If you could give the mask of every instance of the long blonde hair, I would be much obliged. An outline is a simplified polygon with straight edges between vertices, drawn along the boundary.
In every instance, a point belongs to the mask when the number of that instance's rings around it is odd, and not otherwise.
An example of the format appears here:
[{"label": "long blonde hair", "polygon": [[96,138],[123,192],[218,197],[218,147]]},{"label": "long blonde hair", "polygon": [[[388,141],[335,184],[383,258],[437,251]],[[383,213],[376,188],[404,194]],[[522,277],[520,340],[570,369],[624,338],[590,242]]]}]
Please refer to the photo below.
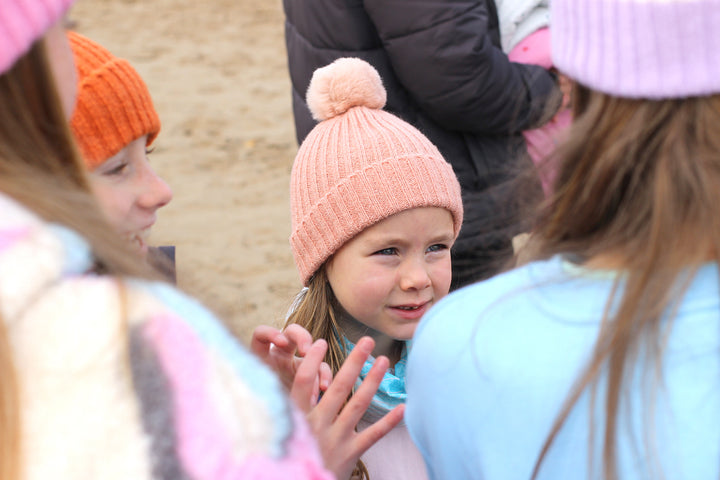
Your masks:
[{"label": "long blonde hair", "polygon": [[[602,257],[616,259],[623,271],[624,288],[615,290],[607,304],[618,300],[615,314],[606,313],[590,362],[570,393],[537,460],[533,478],[538,474],[544,459],[581,394],[589,388],[594,402],[602,401],[606,412],[602,444],[602,470],[604,479],[615,479],[618,475],[617,459],[618,415],[630,372],[641,359],[639,351],[647,352],[644,365],[660,368],[665,337],[671,324],[660,323],[662,316],[677,305],[691,275],[703,262],[720,260],[720,222],[716,211],[720,201],[720,96],[653,101],[616,98],[577,85],[574,98],[575,121],[567,142],[557,153],[558,170],[553,195],[541,211],[534,231],[536,257],[543,258],[562,253],[584,260]],[[607,392],[602,399],[595,399],[598,380],[607,374]]]},{"label": "long blonde hair", "polygon": [[[312,335],[313,340],[322,339],[326,340],[328,348],[325,358],[334,376],[339,370],[348,354],[342,341],[344,334],[341,326],[338,321],[340,308],[330,285],[326,271],[327,260],[310,279],[307,290],[303,292],[297,306],[288,317],[285,327],[293,324],[297,324],[305,328]],[[369,480],[369,474],[366,467],[360,459],[352,473],[351,478],[361,480]]]},{"label": "long blonde hair", "polygon": [[[46,220],[70,227],[85,237],[90,244],[97,261],[96,271],[158,279],[137,257],[108,224],[92,196],[56,90],[43,41],[39,39],[25,55],[18,60],[10,70],[0,76],[0,191],[16,200]],[[18,376],[13,363],[12,352],[5,319],[0,318],[0,480],[14,480],[21,477],[21,424]]]}]

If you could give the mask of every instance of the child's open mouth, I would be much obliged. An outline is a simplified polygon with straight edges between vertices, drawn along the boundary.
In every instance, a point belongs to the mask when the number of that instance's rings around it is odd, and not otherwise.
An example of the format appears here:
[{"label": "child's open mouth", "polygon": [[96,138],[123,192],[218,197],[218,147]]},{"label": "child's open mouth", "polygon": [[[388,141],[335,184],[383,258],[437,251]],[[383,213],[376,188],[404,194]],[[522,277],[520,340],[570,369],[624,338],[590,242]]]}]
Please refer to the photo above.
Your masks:
[{"label": "child's open mouth", "polygon": [[149,227],[138,232],[133,233],[128,235],[127,237],[131,245],[139,250],[143,254],[147,253],[148,247],[148,239],[150,235],[151,230]]},{"label": "child's open mouth", "polygon": [[431,302],[427,302],[417,305],[400,305],[391,307],[392,310],[396,312],[396,314],[402,318],[411,320],[418,319],[427,311]]}]

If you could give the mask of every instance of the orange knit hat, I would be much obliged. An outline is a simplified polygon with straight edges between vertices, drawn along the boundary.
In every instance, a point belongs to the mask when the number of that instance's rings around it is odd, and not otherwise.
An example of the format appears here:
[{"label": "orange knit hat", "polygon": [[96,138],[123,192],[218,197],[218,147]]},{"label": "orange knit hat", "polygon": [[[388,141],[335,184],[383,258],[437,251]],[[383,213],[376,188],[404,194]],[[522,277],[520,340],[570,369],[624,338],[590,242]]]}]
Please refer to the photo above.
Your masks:
[{"label": "orange knit hat", "polygon": [[75,32],[67,32],[73,52],[78,74],[78,88],[76,108],[71,119],[71,127],[87,167],[92,170],[137,138],[148,134],[147,145],[152,143],[160,131],[160,121],[151,99],[147,86],[134,68],[126,60],[113,56],[108,50],[89,39]]},{"label": "orange knit hat", "polygon": [[315,71],[307,93],[307,103],[315,119],[320,121],[304,140],[298,151],[292,168],[290,191],[292,231],[290,241],[296,265],[305,286],[318,268],[346,242],[370,226],[396,213],[418,207],[438,207],[447,209],[453,216],[455,238],[459,233],[463,218],[463,208],[459,183],[452,168],[433,144],[417,129],[396,116],[381,110],[386,101],[386,92],[378,72],[368,63],[358,58],[340,58],[331,64]]}]

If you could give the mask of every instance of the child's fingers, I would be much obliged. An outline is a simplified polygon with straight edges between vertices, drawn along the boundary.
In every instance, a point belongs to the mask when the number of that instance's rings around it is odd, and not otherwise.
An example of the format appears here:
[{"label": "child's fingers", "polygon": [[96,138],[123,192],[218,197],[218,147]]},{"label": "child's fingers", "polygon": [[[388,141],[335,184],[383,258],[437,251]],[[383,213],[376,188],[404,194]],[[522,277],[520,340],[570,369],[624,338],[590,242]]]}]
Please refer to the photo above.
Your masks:
[{"label": "child's fingers", "polygon": [[327,343],[321,339],[312,344],[303,360],[299,366],[295,375],[290,393],[291,398],[302,411],[307,414],[314,407],[318,394],[318,380],[320,367],[323,361],[327,348]]},{"label": "child's fingers", "polygon": [[[333,377],[332,371],[330,367],[326,362],[322,362],[319,368],[318,375],[318,387],[320,391],[326,391],[330,384],[332,383]],[[297,371],[305,358],[299,357],[293,357],[294,365],[294,371]]]},{"label": "child's fingers", "polygon": [[283,333],[289,342],[286,350],[290,353],[294,354],[297,349],[297,354],[301,357],[305,355],[313,343],[312,335],[305,329],[299,325],[295,324],[292,324],[283,330]]},{"label": "child's fingers", "polygon": [[333,379],[333,375],[330,366],[326,362],[322,362],[320,366],[319,387],[322,391],[326,391]]},{"label": "child's fingers", "polygon": [[346,358],[342,366],[329,386],[323,396],[318,406],[322,406],[323,419],[327,426],[332,423],[342,408],[345,401],[352,390],[366,360],[374,347],[374,341],[369,337],[363,337],[357,343],[355,347]]},{"label": "child's fingers", "polygon": [[280,331],[272,327],[265,325],[260,325],[253,331],[250,344],[251,351],[260,357],[264,359],[266,358],[272,345],[275,345],[282,348],[287,345],[287,340]]},{"label": "child's fingers", "polygon": [[402,404],[396,407],[376,422],[356,435],[354,446],[355,449],[354,454],[360,456],[379,440],[397,426],[403,418],[406,405]]},{"label": "child's fingers", "polygon": [[323,429],[317,434],[327,466],[336,473],[338,479],[348,478],[350,472],[360,456],[365,453],[368,449],[400,423],[404,415],[405,405],[399,405],[380,419],[361,432],[345,431],[337,423],[328,428]]},{"label": "child's fingers", "polygon": [[362,417],[369,406],[389,366],[389,361],[385,356],[380,356],[375,361],[373,366],[363,380],[362,384],[359,386],[338,416],[336,422],[339,428],[343,428],[349,431],[353,430]]}]

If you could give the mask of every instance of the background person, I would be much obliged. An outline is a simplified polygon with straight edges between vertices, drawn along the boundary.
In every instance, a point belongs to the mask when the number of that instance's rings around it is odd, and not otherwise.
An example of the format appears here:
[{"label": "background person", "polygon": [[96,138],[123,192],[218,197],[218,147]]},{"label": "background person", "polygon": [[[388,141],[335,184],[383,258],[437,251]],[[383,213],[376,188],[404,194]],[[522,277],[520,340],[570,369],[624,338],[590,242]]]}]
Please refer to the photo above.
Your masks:
[{"label": "background person", "polygon": [[[285,362],[285,368],[292,370],[291,358],[283,358],[267,346],[281,338],[280,352],[291,352],[303,339],[293,328],[304,327],[314,339],[322,339],[329,345],[325,359],[332,373],[336,372],[364,334],[375,339],[374,358],[368,360],[358,381],[379,365],[391,365],[357,429],[362,431],[380,419],[401,413],[405,399],[405,369],[408,344],[422,315],[449,291],[451,280],[450,250],[462,224],[463,210],[459,185],[452,170],[434,145],[413,126],[382,110],[387,95],[376,69],[359,58],[342,58],[316,71],[308,91],[308,103],[319,123],[302,142],[293,166],[290,189],[292,228],[290,243],[304,287],[287,321],[287,340],[265,326],[254,333],[255,350],[271,362]],[[426,477],[421,458],[408,436],[406,426],[398,425],[366,452],[352,474],[353,478],[420,480]],[[339,478],[351,478],[351,469]]]},{"label": "background person", "polygon": [[339,3],[332,0],[284,0],[286,43],[297,139],[300,144],[316,124],[305,101],[305,94],[314,71],[338,58],[351,56],[364,59],[378,70],[387,91],[387,110],[413,125],[433,143],[452,166],[461,186],[465,210],[465,224],[453,248],[453,289],[496,274],[513,257],[511,238],[528,227],[519,222],[519,197],[543,198],[539,182],[536,188],[518,190],[513,183],[517,172],[530,162],[521,132],[543,124],[554,115],[561,102],[555,75],[538,66],[510,62],[501,47],[499,24],[494,0],[450,0],[439,2],[368,0],[361,2]]},{"label": "background person", "polygon": [[538,170],[544,191],[548,195],[552,183],[553,169],[548,161],[557,144],[561,141],[573,117],[569,108],[571,83],[569,79],[555,68],[551,57],[550,22],[549,0],[495,0],[497,5],[503,51],[508,54],[508,59],[513,62],[537,65],[549,70],[558,76],[559,83],[563,96],[561,108],[548,122],[535,129],[523,131],[528,153]]},{"label": "background person", "polygon": [[[114,56],[102,46],[81,34],[69,30],[68,35],[78,73],[78,89],[76,106],[71,119],[71,128],[89,173],[88,179],[103,211],[117,231],[135,247],[140,254],[162,269],[167,269],[170,277],[174,279],[174,263],[161,261],[156,248],[149,247],[149,237],[159,209],[168,204],[172,198],[172,191],[165,181],[156,174],[149,162],[151,147],[161,128],[160,120],[145,82],[128,61]],[[170,257],[174,261],[174,247],[161,247]]]}]

